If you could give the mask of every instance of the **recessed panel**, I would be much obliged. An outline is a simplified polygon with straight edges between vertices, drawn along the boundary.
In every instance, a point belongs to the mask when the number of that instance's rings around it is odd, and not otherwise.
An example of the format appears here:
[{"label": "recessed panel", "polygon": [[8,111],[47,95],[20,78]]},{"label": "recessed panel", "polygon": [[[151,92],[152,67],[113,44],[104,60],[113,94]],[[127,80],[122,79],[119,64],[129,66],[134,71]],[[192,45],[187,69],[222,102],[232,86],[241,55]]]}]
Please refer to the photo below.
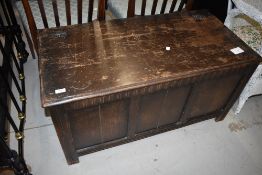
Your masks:
[{"label": "recessed panel", "polygon": [[127,136],[128,124],[128,110],[129,104],[128,100],[122,100],[114,102],[113,102],[106,104],[101,105],[100,113],[101,117],[101,129],[103,142],[111,141],[112,140],[122,138]]},{"label": "recessed panel", "polygon": [[180,118],[182,110],[189,92],[190,87],[178,87],[180,88],[176,88],[168,89],[164,100],[162,104],[161,114],[159,117],[158,121],[158,125],[159,127],[170,124],[176,123]]},{"label": "recessed panel", "polygon": [[242,75],[240,74],[234,74],[232,75],[226,76],[219,78],[211,80],[207,80],[199,83],[195,85],[194,86],[192,93],[187,106],[184,117],[189,118],[193,118],[199,116],[203,116],[203,115],[212,113],[221,109],[226,105],[232,94],[240,79]]},{"label": "recessed panel", "polygon": [[147,95],[141,97],[140,108],[139,112],[137,116],[136,129],[136,133],[138,133],[152,129],[156,128],[158,124],[158,119],[161,113],[161,109],[162,103],[164,99],[166,91],[161,91],[159,92]]},{"label": "recessed panel", "polygon": [[80,109],[75,111],[68,114],[71,122],[71,129],[76,149],[79,149],[98,144],[102,142],[100,130],[99,107],[92,107],[94,108],[86,109]]}]

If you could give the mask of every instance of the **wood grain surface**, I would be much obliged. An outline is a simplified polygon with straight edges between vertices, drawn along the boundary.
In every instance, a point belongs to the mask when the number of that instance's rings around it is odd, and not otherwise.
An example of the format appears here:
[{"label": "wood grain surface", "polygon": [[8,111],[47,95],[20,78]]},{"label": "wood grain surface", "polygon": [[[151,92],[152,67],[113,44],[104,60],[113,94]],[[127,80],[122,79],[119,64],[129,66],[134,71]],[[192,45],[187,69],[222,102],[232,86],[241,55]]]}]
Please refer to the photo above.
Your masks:
[{"label": "wood grain surface", "polygon": [[[238,64],[249,63],[254,61],[258,62],[260,57],[230,31],[217,19],[206,11],[196,11],[194,12],[189,12],[131,18],[123,20],[115,20],[98,22],[98,21],[88,24],[70,26],[51,29],[44,29],[39,31],[39,64],[41,87],[42,105],[46,107],[82,99],[90,99],[108,94],[116,93],[130,90],[142,87],[154,85],[165,82],[169,82],[187,77],[192,77],[211,70],[215,71],[234,64]],[[236,47],[240,47],[246,52],[236,55],[229,50]],[[65,88],[67,92],[59,94],[55,94],[55,90]],[[166,47],[170,47],[170,51],[166,50]]]}]

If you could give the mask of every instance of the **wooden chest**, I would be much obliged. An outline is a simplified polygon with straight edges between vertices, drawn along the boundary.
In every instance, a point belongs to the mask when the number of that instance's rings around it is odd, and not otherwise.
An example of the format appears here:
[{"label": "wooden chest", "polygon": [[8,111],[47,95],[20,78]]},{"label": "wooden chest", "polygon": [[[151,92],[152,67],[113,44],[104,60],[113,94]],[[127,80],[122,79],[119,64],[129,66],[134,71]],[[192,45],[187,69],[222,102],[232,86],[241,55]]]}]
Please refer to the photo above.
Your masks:
[{"label": "wooden chest", "polygon": [[[246,45],[230,31],[217,19],[206,11],[196,11],[190,12],[178,13],[109,21],[63,27],[39,31],[39,66],[41,87],[42,106],[49,109],[61,144],[69,164],[78,162],[78,156],[132,141],[183,126],[207,119],[214,118],[218,121],[224,118],[259,63],[259,56]],[[233,54],[230,50],[239,46],[245,52],[238,54]]]}]

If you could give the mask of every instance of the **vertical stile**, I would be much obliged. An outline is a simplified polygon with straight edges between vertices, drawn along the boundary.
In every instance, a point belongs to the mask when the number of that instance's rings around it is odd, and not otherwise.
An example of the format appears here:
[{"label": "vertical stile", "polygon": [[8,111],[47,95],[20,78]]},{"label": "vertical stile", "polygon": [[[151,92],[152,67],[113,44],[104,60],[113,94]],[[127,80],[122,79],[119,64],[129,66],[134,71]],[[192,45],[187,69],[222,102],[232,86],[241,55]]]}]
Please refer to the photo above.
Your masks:
[{"label": "vertical stile", "polygon": [[88,22],[91,22],[92,20],[93,14],[93,10],[94,0],[89,0],[88,13]]},{"label": "vertical stile", "polygon": [[36,25],[32,12],[31,8],[29,4],[28,0],[22,0],[22,5],[23,3],[24,10],[26,14],[29,27],[32,37],[33,42],[36,50],[38,50],[37,39],[37,29]]},{"label": "vertical stile", "polygon": [[169,13],[173,13],[175,9],[176,3],[177,5],[177,0],[173,0],[170,8]]},{"label": "vertical stile", "polygon": [[187,0],[181,0],[178,10],[179,11],[180,11],[184,8],[183,7],[185,4]]},{"label": "vertical stile", "polygon": [[71,25],[71,9],[70,0],[65,0],[66,15],[67,23],[67,25]]},{"label": "vertical stile", "polygon": [[56,0],[52,0],[52,3],[54,15],[56,24],[56,27],[60,27],[59,15],[58,12],[57,1]]},{"label": "vertical stile", "polygon": [[162,6],[161,9],[160,14],[164,14],[166,8],[167,2],[169,0],[163,0]]},{"label": "vertical stile", "polygon": [[105,0],[105,7],[107,11],[108,8],[108,0]]},{"label": "vertical stile", "polygon": [[130,17],[134,17],[135,15],[135,0],[129,0],[128,2],[128,6],[127,17],[129,18]]},{"label": "vertical stile", "polygon": [[153,3],[151,13],[151,15],[155,15],[156,9],[158,2],[158,0],[154,0]]},{"label": "vertical stile", "polygon": [[82,24],[82,0],[77,0],[77,4],[78,18],[78,24]]},{"label": "vertical stile", "polygon": [[39,8],[43,23],[45,28],[48,28],[48,24],[46,15],[44,6],[43,1],[44,0],[37,0],[38,2]]},{"label": "vertical stile", "polygon": [[192,10],[194,5],[194,0],[187,0],[186,3],[186,10]]},{"label": "vertical stile", "polygon": [[148,0],[143,0],[142,3],[141,12],[141,16],[144,16],[145,15],[146,1]]},{"label": "vertical stile", "polygon": [[105,0],[99,0],[98,9],[98,20],[100,20],[98,21],[105,20]]}]

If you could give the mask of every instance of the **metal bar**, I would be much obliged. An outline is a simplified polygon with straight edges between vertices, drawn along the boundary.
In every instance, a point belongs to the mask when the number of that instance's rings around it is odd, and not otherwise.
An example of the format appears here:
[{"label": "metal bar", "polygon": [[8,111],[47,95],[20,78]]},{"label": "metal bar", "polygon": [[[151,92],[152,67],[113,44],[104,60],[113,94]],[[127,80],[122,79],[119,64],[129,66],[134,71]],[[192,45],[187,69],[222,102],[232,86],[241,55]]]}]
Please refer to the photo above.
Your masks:
[{"label": "metal bar", "polygon": [[16,48],[21,55],[22,58],[25,63],[29,54],[26,50],[25,47],[26,47],[24,42],[22,38],[22,32],[19,25],[18,25],[13,8],[11,2],[8,0],[5,1],[6,5],[7,9],[8,9],[9,15],[11,19],[14,29],[15,27],[15,32],[13,37],[14,37],[14,42],[16,47]]},{"label": "metal bar", "polygon": [[9,71],[12,78],[19,93],[19,95],[23,95],[22,92],[22,91],[18,82],[14,73],[12,69],[12,67],[10,63],[10,59],[8,59],[8,57],[4,49],[1,40],[0,42],[0,49],[3,54],[3,59],[6,59],[6,61],[10,71]]},{"label": "metal bar", "polygon": [[2,8],[6,21],[9,26],[13,25],[11,23],[10,18],[7,11],[5,7],[4,1],[2,0],[0,0],[0,5],[1,3]]},{"label": "metal bar", "polygon": [[13,61],[15,64],[15,66],[19,74],[21,74],[21,70],[16,57],[12,49],[11,52],[11,57]]},{"label": "metal bar", "polygon": [[[22,118],[20,121],[20,123],[19,130],[22,131],[24,130],[25,120],[25,118]],[[21,80],[22,91],[25,98],[26,98],[25,85],[25,81],[23,80],[25,79]],[[24,100],[22,100],[22,113],[25,114],[26,114],[26,99]],[[24,75],[23,63],[21,62],[20,62],[21,70]]]},{"label": "metal bar", "polygon": [[[9,148],[4,139],[0,134],[0,139],[1,161],[4,160],[4,162],[0,162],[0,166],[3,167],[4,166],[13,169],[15,174],[24,175],[30,175],[26,164],[24,158],[24,149],[23,140],[24,136],[23,134],[25,122],[26,105],[24,71],[23,63],[24,64],[29,53],[25,49],[25,44],[22,39],[22,33],[20,27],[17,23],[11,4],[10,0],[0,0],[0,4],[2,7],[4,15],[7,19],[8,26],[4,26],[4,21],[0,15],[0,32],[4,37],[5,41],[4,45],[0,40],[0,50],[3,55],[3,66],[0,66],[1,92],[0,104],[1,116],[4,116],[11,126],[15,132],[15,136],[18,142],[18,154],[14,151]],[[15,123],[9,111],[6,101],[8,93],[18,113],[18,118],[20,119],[19,128]],[[9,76],[11,76],[11,80],[13,80],[16,87],[20,95],[21,106],[19,105],[17,100],[14,95],[12,91],[9,79]],[[12,68],[12,60],[19,74],[19,79],[22,85],[19,85],[19,82]],[[18,53],[18,57],[16,58],[13,48],[14,44]],[[23,0],[23,5],[28,5],[28,0]],[[17,58],[20,60],[18,64]]]},{"label": "metal bar", "polygon": [[8,93],[9,94],[12,101],[16,109],[20,114],[22,111],[19,106],[13,93],[10,86],[9,85],[8,81],[4,75],[2,68],[1,66],[0,69],[0,74],[2,77],[2,78],[4,81],[5,82]]},{"label": "metal bar", "polygon": [[16,125],[9,112],[8,113],[8,108],[1,99],[0,101],[0,105],[2,108],[2,110],[3,108],[6,113],[6,115],[7,119],[16,133],[19,132],[19,131]]},{"label": "metal bar", "polygon": [[[2,51],[3,56],[7,57],[8,59],[9,57],[9,55],[7,55],[6,51],[9,51],[11,55],[11,57],[15,64],[17,70],[20,75],[20,73],[21,71],[17,60],[12,48],[12,45],[11,32],[13,32],[8,29],[5,29],[1,27],[0,28],[0,33],[6,34],[4,33],[9,33],[9,35],[5,38],[8,38],[8,40],[6,40],[6,42],[4,51]],[[3,49],[3,45],[0,40],[0,44]]]},{"label": "metal bar", "polygon": [[3,26],[4,26],[4,24],[1,14],[0,15],[0,25]]}]

